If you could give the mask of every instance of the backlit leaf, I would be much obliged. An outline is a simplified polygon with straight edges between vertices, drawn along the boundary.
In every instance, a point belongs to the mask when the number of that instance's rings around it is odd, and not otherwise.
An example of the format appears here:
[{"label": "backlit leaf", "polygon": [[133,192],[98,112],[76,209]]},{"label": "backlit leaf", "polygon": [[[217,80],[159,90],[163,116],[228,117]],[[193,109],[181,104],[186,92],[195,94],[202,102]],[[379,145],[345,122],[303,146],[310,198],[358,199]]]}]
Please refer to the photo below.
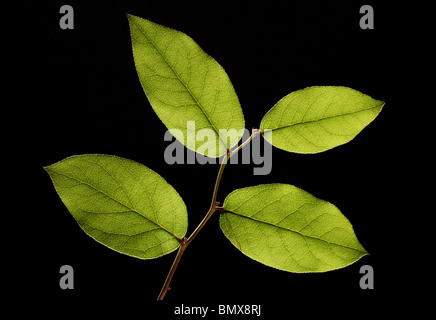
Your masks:
[{"label": "backlit leaf", "polygon": [[357,239],[350,223],[335,206],[328,202],[321,200],[294,186],[283,184],[268,184],[251,187],[236,190],[228,195],[224,202],[224,209],[220,217],[220,226],[226,237],[243,253],[249,257],[266,265],[282,270],[299,273],[316,272],[323,272],[344,267],[356,261],[367,253]]},{"label": "backlit leaf", "polygon": [[316,86],[293,92],[282,99],[263,117],[260,127],[266,140],[276,147],[295,153],[318,153],[346,143],[351,140],[365,127],[376,118],[384,105],[383,101],[376,100],[355,90],[345,87],[323,86]]},{"label": "backlit leaf", "polygon": [[[241,138],[245,124],[243,114],[236,94],[228,76],[222,67],[211,57],[203,51],[193,39],[183,33],[132,15],[128,15],[131,32],[132,45],[135,64],[139,79],[151,105],[158,116],[174,136],[188,148],[211,157],[217,157],[223,155],[227,149],[235,145]],[[209,129],[204,131],[197,137],[198,132],[203,129]]]},{"label": "backlit leaf", "polygon": [[52,180],[56,190],[65,205],[83,230],[97,241],[116,251],[142,259],[155,258],[164,255],[177,249],[187,230],[187,213],[185,205],[178,193],[160,176],[150,169],[136,162],[114,156],[100,155],[82,155],[70,157],[45,168]]}]

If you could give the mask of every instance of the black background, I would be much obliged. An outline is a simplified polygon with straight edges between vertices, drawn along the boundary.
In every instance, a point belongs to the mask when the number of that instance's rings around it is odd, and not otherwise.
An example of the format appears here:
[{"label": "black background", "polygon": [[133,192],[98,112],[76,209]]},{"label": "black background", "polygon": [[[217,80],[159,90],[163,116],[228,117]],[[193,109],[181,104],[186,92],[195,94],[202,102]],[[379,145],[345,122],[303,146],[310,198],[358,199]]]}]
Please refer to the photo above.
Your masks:
[{"label": "black background", "polygon": [[[407,250],[397,242],[405,235],[395,225],[405,212],[401,205],[395,207],[391,204],[401,202],[402,196],[394,191],[405,177],[397,173],[402,156],[398,148],[399,124],[405,102],[400,96],[403,89],[401,78],[408,66],[405,60],[404,41],[410,36],[395,8],[375,2],[245,2],[247,3],[143,1],[106,2],[52,1],[29,2],[20,12],[31,18],[31,26],[27,29],[23,63],[29,74],[22,86],[28,88],[17,98],[26,102],[26,152],[33,178],[27,186],[33,196],[25,203],[33,208],[21,214],[24,244],[17,243],[19,259],[13,260],[23,282],[17,295],[46,313],[58,306],[68,313],[78,310],[135,312],[147,318],[178,319],[173,315],[174,307],[182,304],[215,308],[220,304],[262,304],[262,319],[270,319],[274,316],[292,316],[295,312],[346,315],[345,306],[354,306],[356,314],[371,314],[388,305],[403,283],[397,273],[404,265],[396,254]],[[151,108],[141,87],[134,66],[126,12],[187,33],[226,69],[240,100],[248,129],[258,127],[263,116],[277,101],[292,91],[315,85],[337,85],[351,87],[387,103],[380,115],[350,143],[319,154],[300,155],[273,148],[272,172],[266,176],[253,176],[253,165],[230,165],[226,167],[218,196],[219,201],[236,188],[275,182],[292,184],[336,205],[351,222],[360,241],[370,254],[347,268],[322,274],[293,274],[269,268],[243,255],[223,236],[215,214],[186,252],[163,302],[155,301],[176,253],[153,260],[144,261],[117,253],[97,243],[80,229],[57,195],[43,167],[75,154],[98,153],[115,155],[138,161],[162,175],[180,194],[189,209],[189,235],[201,220],[209,206],[218,165],[167,165],[163,156],[168,143],[162,140],[166,129]],[[375,15],[375,30],[361,30],[359,8],[365,4],[373,5]],[[372,265],[375,273],[375,290],[362,290],[359,285],[361,265]],[[74,290],[61,290],[59,286],[61,265],[71,265],[74,269]],[[59,9],[65,3],[74,8],[74,30],[61,30]]]}]

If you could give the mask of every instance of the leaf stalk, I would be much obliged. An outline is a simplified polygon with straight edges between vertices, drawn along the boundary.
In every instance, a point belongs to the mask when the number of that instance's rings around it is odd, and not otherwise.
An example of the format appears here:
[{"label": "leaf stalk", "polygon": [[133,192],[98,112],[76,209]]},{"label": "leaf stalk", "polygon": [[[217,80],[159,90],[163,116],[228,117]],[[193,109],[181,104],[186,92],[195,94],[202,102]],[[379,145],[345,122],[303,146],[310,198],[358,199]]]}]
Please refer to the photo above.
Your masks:
[{"label": "leaf stalk", "polygon": [[163,286],[158,296],[158,300],[163,300],[167,291],[170,290],[170,285],[171,281],[180,261],[182,256],[184,252],[188,246],[193,240],[204,226],[216,210],[217,206],[216,200],[219,186],[224,169],[230,154],[230,150],[228,150],[221,164],[217,177],[214,188],[211,204],[209,209],[207,213],[203,219],[197,227],[192,233],[186,240],[187,241],[182,241],[175,259],[170,270]]},{"label": "leaf stalk", "polygon": [[250,137],[246,140],[237,148],[233,150],[228,149],[224,157],[219,170],[215,183],[215,185],[212,196],[212,199],[209,210],[206,214],[203,219],[197,227],[187,239],[185,238],[180,241],[180,246],[176,256],[163,286],[158,296],[157,300],[162,300],[169,289],[170,291],[170,284],[185,250],[194,239],[214,213],[216,211],[222,211],[224,208],[217,205],[219,204],[216,200],[218,194],[218,190],[225,167],[229,159],[249,143],[253,138],[261,133],[259,129],[253,129]]},{"label": "leaf stalk", "polygon": [[257,135],[261,133],[259,129],[253,129],[250,137],[245,141],[237,148],[233,150],[228,149],[224,157],[219,169],[216,180],[213,193],[210,207],[208,211],[203,219],[197,227],[187,239],[184,237],[180,243],[180,246],[174,261],[169,272],[162,288],[160,292],[157,300],[163,300],[168,290],[170,290],[170,284],[183,254],[188,246],[194,239],[204,226],[211,217],[216,210],[220,211],[224,208],[217,205],[219,204],[216,200],[219,187],[224,170],[227,163],[230,158],[245,146]]}]

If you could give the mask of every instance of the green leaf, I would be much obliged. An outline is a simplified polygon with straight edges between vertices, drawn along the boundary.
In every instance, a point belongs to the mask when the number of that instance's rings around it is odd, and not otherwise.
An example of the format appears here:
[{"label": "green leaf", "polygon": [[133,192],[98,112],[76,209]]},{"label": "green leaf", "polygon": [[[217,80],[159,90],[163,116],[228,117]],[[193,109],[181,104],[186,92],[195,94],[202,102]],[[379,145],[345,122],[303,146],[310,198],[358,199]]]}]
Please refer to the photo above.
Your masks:
[{"label": "green leaf", "polygon": [[376,118],[384,105],[383,101],[376,100],[355,90],[346,87],[316,86],[294,92],[281,99],[263,118],[260,127],[266,140],[275,146],[290,152],[301,153],[318,153],[346,143],[353,139],[360,131]]},{"label": "green leaf", "polygon": [[177,192],[160,176],[150,169],[136,162],[118,157],[105,155],[82,155],[70,157],[45,168],[52,180],[56,190],[65,205],[83,230],[97,241],[118,252],[143,259],[156,258],[176,250],[187,231],[187,213],[185,204]]},{"label": "green leaf", "polygon": [[357,239],[350,223],[333,204],[318,199],[306,192],[294,186],[282,184],[267,184],[237,190],[228,195],[224,202],[224,210],[220,217],[220,226],[226,237],[243,253],[249,257],[266,265],[282,270],[299,273],[328,271],[344,267],[356,261],[367,253]]},{"label": "green leaf", "polygon": [[[236,145],[242,136],[245,125],[243,114],[238,98],[230,81],[224,69],[211,57],[202,50],[190,37],[183,33],[128,14],[130,27],[134,59],[137,72],[141,83],[149,102],[160,119],[175,137],[190,149],[211,157],[219,157],[225,153],[226,149]],[[208,129],[196,139],[196,134],[203,129]],[[194,124],[187,121],[195,121],[195,130]]]}]

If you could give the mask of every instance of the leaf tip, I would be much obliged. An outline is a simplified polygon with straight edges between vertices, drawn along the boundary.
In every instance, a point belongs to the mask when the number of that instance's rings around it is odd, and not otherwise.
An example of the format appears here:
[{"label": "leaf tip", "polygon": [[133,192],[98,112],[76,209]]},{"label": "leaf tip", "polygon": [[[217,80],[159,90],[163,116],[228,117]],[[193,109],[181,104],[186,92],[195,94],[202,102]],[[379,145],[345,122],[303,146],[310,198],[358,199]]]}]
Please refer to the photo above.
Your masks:
[{"label": "leaf tip", "polygon": [[135,17],[132,15],[126,12],[126,15],[129,25],[132,24],[133,20]]},{"label": "leaf tip", "polygon": [[[126,16],[130,26],[131,24],[132,26],[132,23],[136,22],[134,21],[142,18],[140,18],[136,16],[126,12]],[[145,19],[141,19],[143,20],[145,20]]]},{"label": "leaf tip", "polygon": [[45,170],[43,171],[46,171],[48,174],[50,170],[50,167],[53,165],[49,165],[41,167]]}]

